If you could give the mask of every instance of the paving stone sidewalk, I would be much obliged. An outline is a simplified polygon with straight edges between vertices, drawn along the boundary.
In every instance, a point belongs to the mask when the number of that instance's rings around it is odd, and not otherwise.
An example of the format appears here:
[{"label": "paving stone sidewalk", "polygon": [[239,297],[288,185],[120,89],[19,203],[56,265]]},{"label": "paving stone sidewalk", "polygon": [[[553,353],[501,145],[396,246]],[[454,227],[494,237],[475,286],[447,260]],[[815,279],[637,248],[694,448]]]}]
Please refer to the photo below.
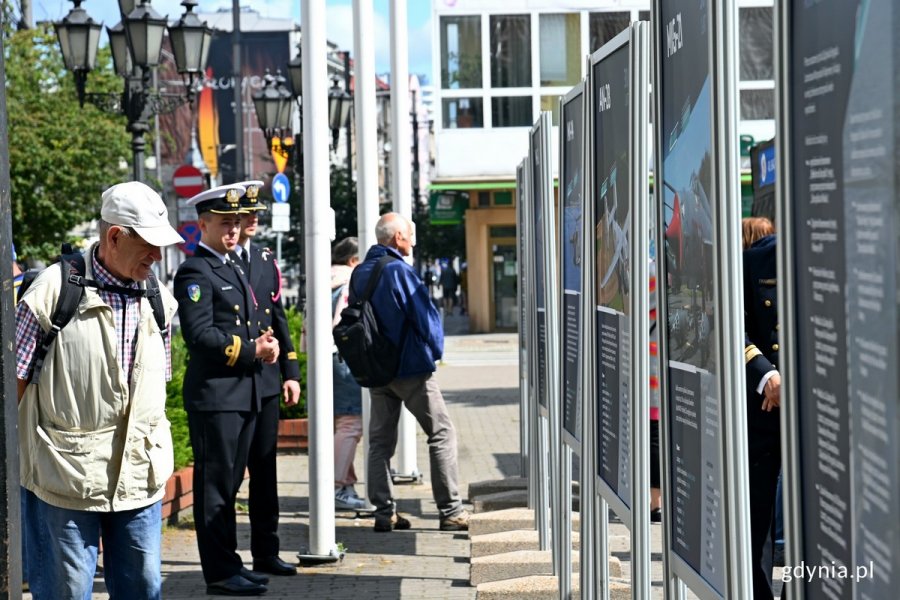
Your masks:
[{"label": "paving stone sidewalk", "polygon": [[[475,599],[475,589],[469,586],[469,543],[467,533],[439,532],[437,512],[431,496],[429,466],[425,435],[417,428],[417,465],[426,482],[395,486],[400,511],[413,522],[410,532],[374,533],[372,518],[358,518],[351,512],[337,512],[336,539],[348,549],[345,559],[333,566],[301,569],[297,577],[272,578],[265,599],[309,599]],[[444,363],[436,373],[458,433],[461,494],[465,497],[470,482],[519,474],[517,337],[509,334],[448,337]],[[297,552],[308,545],[309,511],[309,462],[306,453],[278,456],[281,505],[280,534],[283,559],[293,560]],[[206,597],[193,528],[187,523],[181,527],[167,527],[163,536],[162,566],[164,598],[174,600]],[[248,517],[240,514],[238,532],[240,553],[247,566],[251,564]],[[102,579],[96,578],[93,599],[108,599]],[[362,474],[362,443],[356,459],[357,472]],[[247,504],[246,482],[238,501]]]}]

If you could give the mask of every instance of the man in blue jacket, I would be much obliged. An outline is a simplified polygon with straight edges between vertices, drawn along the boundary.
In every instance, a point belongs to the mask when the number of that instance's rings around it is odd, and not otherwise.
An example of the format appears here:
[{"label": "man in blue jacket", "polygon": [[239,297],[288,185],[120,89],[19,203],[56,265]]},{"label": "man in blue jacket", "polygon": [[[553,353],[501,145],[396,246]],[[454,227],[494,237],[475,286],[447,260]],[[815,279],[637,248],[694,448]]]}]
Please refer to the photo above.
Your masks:
[{"label": "man in blue jacket", "polygon": [[440,516],[440,529],[447,531],[467,530],[469,514],[462,507],[458,486],[457,438],[440,390],[433,374],[443,351],[443,333],[439,314],[430,300],[427,288],[412,267],[401,259],[410,255],[414,244],[412,224],[398,213],[387,213],[381,217],[376,225],[377,244],[371,247],[351,282],[350,299],[351,304],[363,293],[374,268],[380,258],[388,254],[398,259],[388,263],[382,271],[370,301],[380,328],[400,350],[400,365],[396,376],[386,387],[372,388],[368,454],[369,499],[376,508],[374,530],[378,532],[408,529],[411,523],[397,513],[393,497],[389,463],[397,444],[399,415],[403,404],[414,415],[428,437],[433,494]]}]

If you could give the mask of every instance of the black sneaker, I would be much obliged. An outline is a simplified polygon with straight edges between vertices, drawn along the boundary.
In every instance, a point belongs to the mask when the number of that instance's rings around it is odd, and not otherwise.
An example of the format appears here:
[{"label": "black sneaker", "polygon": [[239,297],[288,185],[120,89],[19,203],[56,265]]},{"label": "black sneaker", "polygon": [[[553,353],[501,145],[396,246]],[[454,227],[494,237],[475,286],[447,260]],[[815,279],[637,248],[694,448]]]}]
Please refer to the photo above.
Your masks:
[{"label": "black sneaker", "polygon": [[650,511],[650,523],[661,523],[662,517],[661,509],[657,508]]},{"label": "black sneaker", "polygon": [[381,517],[376,517],[374,527],[374,532],[389,532],[393,530],[407,530],[411,528],[411,524],[409,520],[396,513],[389,519]]}]

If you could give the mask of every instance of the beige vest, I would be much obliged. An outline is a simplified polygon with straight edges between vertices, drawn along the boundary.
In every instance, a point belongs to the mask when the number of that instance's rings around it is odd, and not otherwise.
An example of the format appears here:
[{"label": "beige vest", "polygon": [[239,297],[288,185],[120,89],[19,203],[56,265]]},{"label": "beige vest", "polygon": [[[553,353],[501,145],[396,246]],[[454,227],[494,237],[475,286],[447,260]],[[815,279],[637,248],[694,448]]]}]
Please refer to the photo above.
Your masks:
[{"label": "beige vest", "polygon": [[[87,288],[76,313],[49,350],[38,384],[29,384],[19,406],[20,462],[22,485],[50,504],[67,509],[94,511],[123,511],[145,507],[161,499],[173,468],[173,450],[169,423],[165,415],[166,389],[166,360],[164,344],[148,301],[142,301],[132,378],[129,383],[117,359],[118,348],[113,311],[92,288]],[[61,283],[59,264],[48,268],[35,280],[24,299],[45,332],[49,327]],[[160,289],[168,322],[177,310],[177,303],[165,286]],[[92,279],[90,253],[86,253],[87,277]]]}]

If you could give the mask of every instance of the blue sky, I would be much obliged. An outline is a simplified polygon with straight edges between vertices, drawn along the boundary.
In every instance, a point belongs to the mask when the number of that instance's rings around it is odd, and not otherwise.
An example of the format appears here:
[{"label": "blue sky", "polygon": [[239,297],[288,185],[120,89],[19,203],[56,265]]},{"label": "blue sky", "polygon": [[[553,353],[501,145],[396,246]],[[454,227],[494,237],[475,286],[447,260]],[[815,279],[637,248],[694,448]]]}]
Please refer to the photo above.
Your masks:
[{"label": "blue sky", "polygon": [[[431,3],[423,0],[407,0],[409,38],[409,71],[414,74],[424,74],[431,79]],[[353,49],[353,37],[352,0],[327,0],[326,20],[328,38],[343,48]],[[374,0],[375,22],[374,27],[374,40],[376,55],[376,68],[379,74],[390,71],[389,0]],[[263,16],[274,17],[292,16],[296,22],[300,22],[301,0],[255,0],[251,3],[244,0],[241,5],[251,7]],[[85,0],[82,6],[92,18],[110,27],[119,21],[118,4],[115,0]],[[33,4],[35,21],[48,20],[58,20],[70,10],[72,4],[65,0],[39,0]],[[179,0],[152,0],[152,5],[156,11],[174,21],[184,12]],[[231,0],[199,0],[199,12],[211,12],[232,6]],[[101,44],[107,44],[105,32],[101,38]]]}]

